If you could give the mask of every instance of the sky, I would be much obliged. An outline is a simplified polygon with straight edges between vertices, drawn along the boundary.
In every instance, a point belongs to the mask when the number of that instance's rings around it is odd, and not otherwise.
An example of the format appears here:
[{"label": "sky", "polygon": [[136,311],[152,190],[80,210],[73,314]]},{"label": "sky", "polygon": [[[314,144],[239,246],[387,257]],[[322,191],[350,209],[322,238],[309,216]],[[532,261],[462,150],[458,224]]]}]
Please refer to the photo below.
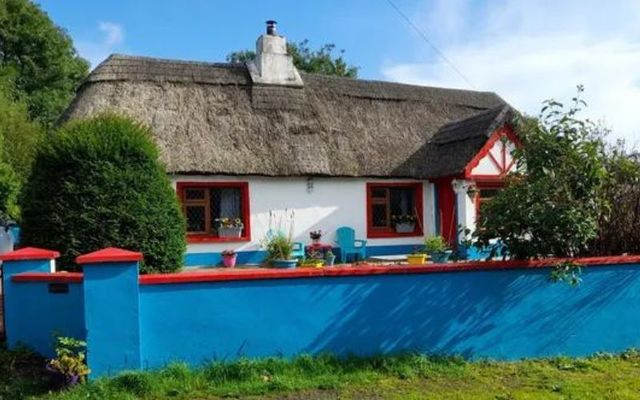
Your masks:
[{"label": "sky", "polygon": [[[576,85],[583,84],[588,107],[583,115],[612,128],[611,139],[624,138],[630,146],[640,147],[640,0],[314,0],[246,0],[240,1],[198,0],[121,0],[99,1],[75,0],[40,0],[39,4],[53,20],[70,34],[80,54],[95,65],[112,53],[219,62],[231,51],[254,48],[256,39],[264,30],[264,20],[277,19],[279,32],[291,41],[309,39],[312,47],[333,42],[338,49],[345,49],[345,59],[360,67],[359,78],[496,92],[517,109],[537,116],[543,100],[551,98],[567,102],[576,94]],[[428,42],[388,3],[393,3],[427,37]]]}]

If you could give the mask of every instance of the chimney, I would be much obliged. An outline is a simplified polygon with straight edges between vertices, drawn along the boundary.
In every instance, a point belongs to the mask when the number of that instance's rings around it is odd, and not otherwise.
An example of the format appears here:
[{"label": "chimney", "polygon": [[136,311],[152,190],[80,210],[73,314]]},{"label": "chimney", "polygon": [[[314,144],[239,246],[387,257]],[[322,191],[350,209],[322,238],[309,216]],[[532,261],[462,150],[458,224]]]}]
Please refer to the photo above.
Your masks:
[{"label": "chimney", "polygon": [[274,85],[297,86],[303,86],[303,83],[297,70],[293,64],[293,58],[287,53],[286,38],[277,34],[276,29],[277,21],[270,20],[266,22],[266,34],[261,35],[256,42],[256,56],[254,60],[247,63],[248,68],[252,79],[254,83]]}]

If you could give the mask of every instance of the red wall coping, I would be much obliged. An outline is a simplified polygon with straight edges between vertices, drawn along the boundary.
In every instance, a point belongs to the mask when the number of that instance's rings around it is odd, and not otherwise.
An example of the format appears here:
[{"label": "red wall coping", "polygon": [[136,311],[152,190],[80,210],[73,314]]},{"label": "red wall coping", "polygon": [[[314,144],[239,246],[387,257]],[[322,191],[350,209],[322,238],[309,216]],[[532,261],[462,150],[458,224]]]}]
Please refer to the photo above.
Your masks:
[{"label": "red wall coping", "polygon": [[116,262],[133,262],[143,260],[143,253],[131,251],[113,247],[109,247],[101,250],[79,256],[76,259],[76,263],[81,264],[109,263]]},{"label": "red wall coping", "polygon": [[[253,280],[283,279],[315,277],[359,276],[376,275],[413,274],[452,272],[499,270],[548,268],[565,259],[547,259],[543,260],[524,261],[520,260],[508,261],[467,262],[451,264],[429,264],[413,266],[405,265],[368,265],[337,267],[282,269],[266,269],[262,268],[242,269],[223,269],[219,268],[211,271],[199,271],[176,273],[142,275],[139,279],[141,285],[232,281]],[[581,258],[571,260],[586,266],[599,266],[640,263],[640,256],[615,256],[611,257],[603,257]]]},{"label": "red wall coping", "polygon": [[10,252],[0,254],[0,261],[26,261],[31,260],[54,259],[60,257],[60,253],[56,251],[44,249],[33,247],[26,247]]},{"label": "red wall coping", "polygon": [[36,282],[59,283],[82,283],[83,279],[83,273],[63,272],[54,273],[32,272],[17,274],[11,277],[12,282]]},{"label": "red wall coping", "polygon": [[[515,269],[537,269],[551,267],[557,263],[566,259],[546,259],[529,261],[516,260],[512,261],[482,261],[442,264],[429,264],[413,266],[405,265],[368,265],[336,267],[281,269],[252,268],[248,269],[229,269],[217,268],[210,271],[199,270],[190,272],[142,275],[139,279],[141,285],[171,284],[209,282],[305,278],[352,276],[415,274],[474,271],[508,270]],[[60,272],[56,273],[43,273],[29,272],[13,275],[12,281],[21,282],[81,283],[83,279],[83,273]],[[587,267],[629,264],[640,264],[640,256],[609,256],[604,257],[580,258],[571,260]]]}]

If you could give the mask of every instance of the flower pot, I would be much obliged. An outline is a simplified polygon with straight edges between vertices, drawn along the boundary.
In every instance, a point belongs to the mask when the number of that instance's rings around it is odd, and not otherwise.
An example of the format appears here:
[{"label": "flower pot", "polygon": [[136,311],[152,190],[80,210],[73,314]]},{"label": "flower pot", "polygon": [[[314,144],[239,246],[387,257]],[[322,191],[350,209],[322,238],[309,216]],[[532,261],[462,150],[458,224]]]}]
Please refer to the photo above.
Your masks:
[{"label": "flower pot", "polygon": [[407,261],[409,265],[422,265],[426,263],[426,259],[427,255],[425,254],[410,254],[412,255],[407,255]]},{"label": "flower pot", "polygon": [[234,268],[236,264],[237,258],[237,254],[232,254],[234,255],[223,255],[222,258],[224,267],[229,268]]},{"label": "flower pot", "polygon": [[336,256],[334,255],[330,256],[326,256],[325,259],[325,265],[329,266],[333,266],[335,263]]},{"label": "flower pot", "polygon": [[324,265],[324,261],[320,260],[315,260],[311,261],[307,260],[307,261],[302,262],[301,266],[303,267],[307,267],[320,268]]},{"label": "flower pot", "polygon": [[434,252],[430,254],[431,260],[435,263],[444,263],[448,262],[450,255],[451,257],[452,251],[450,250],[445,250],[447,251],[438,252]]},{"label": "flower pot", "polygon": [[217,228],[219,237],[234,238],[240,238],[242,233],[243,228],[241,227],[219,227],[218,230]]},{"label": "flower pot", "polygon": [[395,229],[397,233],[411,233],[415,231],[415,223],[399,223],[395,225]]},{"label": "flower pot", "polygon": [[295,259],[291,259],[293,260],[273,260],[271,265],[275,268],[295,268],[296,266],[298,261]]},{"label": "flower pot", "polygon": [[80,382],[81,376],[77,375],[68,375],[64,374],[53,368],[48,365],[45,368],[49,375],[51,388],[55,390],[63,390],[71,388],[75,386]]}]

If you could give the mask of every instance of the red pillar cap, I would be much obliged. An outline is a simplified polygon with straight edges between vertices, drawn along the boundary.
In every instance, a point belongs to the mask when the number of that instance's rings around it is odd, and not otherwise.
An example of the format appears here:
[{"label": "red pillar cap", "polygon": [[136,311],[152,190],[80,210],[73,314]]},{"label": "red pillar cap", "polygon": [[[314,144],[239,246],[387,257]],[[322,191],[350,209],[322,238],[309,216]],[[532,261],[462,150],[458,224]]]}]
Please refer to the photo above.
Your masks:
[{"label": "red pillar cap", "polygon": [[139,252],[135,252],[114,247],[110,247],[90,253],[79,256],[76,259],[76,263],[81,264],[107,263],[118,262],[128,262],[139,261],[143,259],[143,254]]},{"label": "red pillar cap", "polygon": [[60,253],[56,251],[43,249],[34,247],[27,247],[14,251],[0,254],[0,261],[18,261],[35,260],[50,259],[54,259],[60,256]]}]

